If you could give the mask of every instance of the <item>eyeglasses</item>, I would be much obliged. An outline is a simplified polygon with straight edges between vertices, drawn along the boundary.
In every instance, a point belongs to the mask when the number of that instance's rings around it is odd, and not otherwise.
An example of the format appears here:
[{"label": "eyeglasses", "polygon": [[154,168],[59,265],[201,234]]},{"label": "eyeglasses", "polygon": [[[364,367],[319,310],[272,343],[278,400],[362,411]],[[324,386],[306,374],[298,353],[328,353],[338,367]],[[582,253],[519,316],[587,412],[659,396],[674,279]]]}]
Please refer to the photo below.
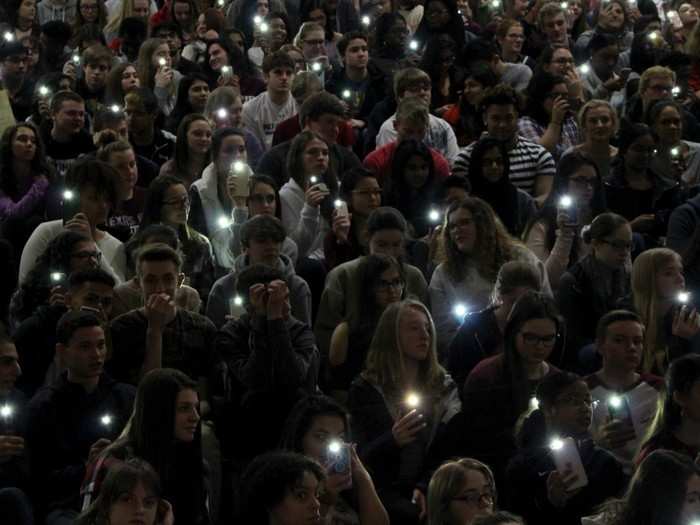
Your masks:
[{"label": "eyeglasses", "polygon": [[557,338],[557,334],[555,334],[544,336],[540,336],[536,334],[526,332],[520,334],[523,340],[527,345],[534,346],[541,345],[546,348],[550,348],[554,346]]},{"label": "eyeglasses", "polygon": [[97,251],[80,251],[72,254],[71,253],[71,257],[81,259],[85,259],[92,258],[99,262],[101,259],[102,253]]},{"label": "eyeglasses", "polygon": [[381,196],[382,192],[382,190],[378,188],[377,189],[357,190],[353,190],[352,193],[358,195],[365,197],[368,197]]},{"label": "eyeglasses", "polygon": [[597,185],[597,178],[593,177],[586,177],[580,176],[582,177],[573,177],[569,179],[571,183],[581,187],[585,186],[593,188]]},{"label": "eyeglasses", "polygon": [[465,228],[469,226],[473,223],[473,220],[467,219],[463,219],[447,225],[447,228],[449,232],[453,232],[458,230],[461,228]]},{"label": "eyeglasses", "polygon": [[633,244],[632,242],[616,240],[609,240],[603,239],[599,241],[610,246],[616,250],[623,251],[631,251]]},{"label": "eyeglasses", "polygon": [[186,195],[178,199],[175,199],[167,201],[163,201],[163,205],[166,206],[177,206],[182,207],[189,206],[190,202],[190,198]]},{"label": "eyeglasses", "polygon": [[249,197],[250,201],[256,204],[273,204],[276,199],[275,195],[267,194],[266,195],[260,194],[254,194]]},{"label": "eyeglasses", "polygon": [[396,279],[391,281],[387,281],[382,279],[380,279],[376,285],[377,289],[383,291],[387,291],[391,289],[402,290],[405,286],[404,282],[400,279]]},{"label": "eyeglasses", "polygon": [[313,40],[304,40],[304,44],[311,46],[323,46],[326,42],[322,39],[315,39]]},{"label": "eyeglasses", "polygon": [[461,501],[468,504],[491,505],[494,503],[494,495],[490,492],[480,493],[473,491],[468,493],[461,496],[452,498],[452,501]]}]

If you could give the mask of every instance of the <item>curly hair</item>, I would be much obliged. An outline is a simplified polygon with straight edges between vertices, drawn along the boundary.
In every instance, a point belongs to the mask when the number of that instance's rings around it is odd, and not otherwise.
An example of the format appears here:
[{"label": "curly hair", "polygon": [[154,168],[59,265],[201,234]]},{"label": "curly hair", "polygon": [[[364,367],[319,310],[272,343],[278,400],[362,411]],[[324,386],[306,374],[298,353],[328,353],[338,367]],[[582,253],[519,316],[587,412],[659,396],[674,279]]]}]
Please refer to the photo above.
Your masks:
[{"label": "curly hair", "polygon": [[[490,205],[481,199],[474,197],[468,197],[463,200],[452,203],[445,214],[444,222],[441,234],[445,252],[445,265],[448,275],[456,282],[460,282],[465,279],[469,266],[468,262],[473,260],[478,271],[485,278],[495,282],[498,271],[503,264],[513,259],[515,255],[514,248],[520,244],[509,235],[502,223],[498,220]],[[449,232],[449,219],[452,214],[461,208],[471,213],[476,227],[476,243],[471,254],[465,254],[458,249]]]},{"label": "curly hair", "polygon": [[38,129],[32,122],[21,122],[10,127],[5,130],[0,141],[0,190],[8,196],[14,199],[19,197],[19,190],[16,177],[12,169],[13,163],[13,159],[12,144],[18,131],[22,128],[30,129],[34,134],[36,141],[36,149],[35,154],[30,164],[32,175],[44,175],[51,181],[54,177],[50,166],[47,161],[43,143]]}]

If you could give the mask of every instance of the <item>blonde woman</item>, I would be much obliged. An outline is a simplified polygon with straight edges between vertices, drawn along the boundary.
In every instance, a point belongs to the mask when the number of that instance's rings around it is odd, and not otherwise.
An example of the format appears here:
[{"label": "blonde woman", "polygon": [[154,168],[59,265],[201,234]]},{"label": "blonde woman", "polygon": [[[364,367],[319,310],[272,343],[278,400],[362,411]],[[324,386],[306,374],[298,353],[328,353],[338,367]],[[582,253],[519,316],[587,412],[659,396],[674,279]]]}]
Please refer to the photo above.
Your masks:
[{"label": "blonde woman", "polygon": [[435,471],[429,483],[427,500],[429,525],[471,525],[477,517],[491,515],[495,509],[497,495],[495,481],[490,468],[485,464],[477,460],[469,458],[463,458],[446,462]]},{"label": "blonde woman", "polygon": [[150,88],[154,93],[158,101],[159,108],[166,117],[171,113],[176,103],[178,86],[183,76],[180,72],[173,68],[170,53],[169,46],[166,41],[158,38],[152,38],[146,40],[140,47],[137,65],[137,70],[141,86]]},{"label": "blonde woman", "polygon": [[632,292],[635,309],[640,316],[645,327],[644,342],[641,371],[663,376],[669,364],[673,359],[691,352],[698,343],[697,337],[700,332],[700,317],[693,306],[684,304],[682,294],[685,290],[685,282],[681,257],[674,251],[664,248],[655,248],[643,252],[635,259],[632,271]]},{"label": "blonde woman", "polygon": [[123,20],[127,18],[134,17],[142,19],[148,27],[149,17],[156,12],[154,3],[149,0],[123,0],[119,2],[106,2],[109,16],[109,20],[104,28],[105,37],[108,43],[118,36],[120,26]]},{"label": "blonde woman", "polygon": [[460,411],[461,406],[456,385],[437,361],[435,327],[427,307],[418,301],[408,300],[388,305],[379,319],[369,350],[364,371],[352,384],[349,394],[349,406],[360,452],[370,470],[375,474],[375,484],[392,523],[417,524],[425,511],[425,499],[415,487],[418,480],[425,473],[427,449],[442,435],[447,423]]}]

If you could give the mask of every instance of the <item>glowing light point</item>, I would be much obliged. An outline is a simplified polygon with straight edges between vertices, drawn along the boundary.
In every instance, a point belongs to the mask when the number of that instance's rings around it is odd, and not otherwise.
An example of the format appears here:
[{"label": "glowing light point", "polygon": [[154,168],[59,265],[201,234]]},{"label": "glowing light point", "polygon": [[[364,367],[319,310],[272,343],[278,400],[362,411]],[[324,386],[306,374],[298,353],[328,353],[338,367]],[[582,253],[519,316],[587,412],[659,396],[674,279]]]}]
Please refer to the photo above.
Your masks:
[{"label": "glowing light point", "polygon": [[366,15],[362,17],[361,21],[363,25],[368,26],[371,24],[371,18],[368,16]]},{"label": "glowing light point", "polygon": [[584,74],[588,74],[590,71],[590,67],[588,64],[584,64],[579,67],[579,69],[580,73],[586,75]]},{"label": "glowing light point", "polygon": [[235,296],[233,301],[235,306],[242,306],[243,304],[243,300],[241,296],[237,295],[238,296]]},{"label": "glowing light point", "polygon": [[621,407],[623,402],[622,398],[618,395],[612,395],[608,398],[608,402],[609,406],[616,409]]},{"label": "glowing light point", "polygon": [[224,108],[219,108],[216,113],[217,117],[221,119],[223,119],[227,118],[228,114],[228,111]]},{"label": "glowing light point", "polygon": [[38,90],[40,95],[42,96],[46,96],[50,94],[50,91],[48,87],[41,85]]},{"label": "glowing light point", "polygon": [[112,421],[112,416],[108,414],[104,414],[100,419],[102,425],[107,426],[111,425]]},{"label": "glowing light point", "polygon": [[419,46],[418,42],[415,40],[411,40],[409,44],[409,48],[414,51],[418,50]]},{"label": "glowing light point", "polygon": [[462,319],[468,312],[467,306],[463,303],[457,303],[453,308],[453,313],[458,319]]},{"label": "glowing light point", "polygon": [[434,223],[435,223],[439,222],[440,218],[440,214],[438,210],[434,209],[433,209],[429,211],[428,216],[429,220]]},{"label": "glowing light point", "polygon": [[339,454],[341,451],[341,447],[342,447],[340,442],[336,440],[329,442],[328,449],[329,451],[334,454]]},{"label": "glowing light point", "polygon": [[690,299],[690,293],[688,292],[680,292],[677,297],[677,298],[680,303],[687,304]]},{"label": "glowing light point", "polygon": [[410,408],[413,409],[417,408],[420,404],[420,396],[419,396],[415,393],[410,393],[406,396],[405,401],[406,405]]},{"label": "glowing light point", "polygon": [[1,407],[0,408],[0,415],[3,419],[7,419],[11,417],[13,415],[14,411],[13,407],[10,405],[6,404]]},{"label": "glowing light point", "polygon": [[573,200],[570,196],[566,195],[562,196],[559,202],[560,206],[564,208],[569,208],[573,204]]},{"label": "glowing light point", "polygon": [[218,220],[217,222],[219,227],[222,229],[229,227],[231,223],[230,219],[227,217],[222,215]]},{"label": "glowing light point", "polygon": [[556,451],[561,450],[564,446],[564,442],[559,438],[553,438],[550,442],[549,447],[552,451]]}]

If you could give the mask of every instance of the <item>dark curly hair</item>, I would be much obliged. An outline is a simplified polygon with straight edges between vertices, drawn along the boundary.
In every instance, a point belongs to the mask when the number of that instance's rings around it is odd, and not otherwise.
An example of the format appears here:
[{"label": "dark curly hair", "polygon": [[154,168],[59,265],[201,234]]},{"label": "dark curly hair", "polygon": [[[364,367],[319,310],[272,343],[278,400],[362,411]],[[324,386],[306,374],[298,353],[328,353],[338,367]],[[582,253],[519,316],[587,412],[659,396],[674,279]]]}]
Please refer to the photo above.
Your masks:
[{"label": "dark curly hair", "polygon": [[11,198],[16,199],[20,197],[17,179],[12,169],[13,161],[12,144],[19,129],[24,128],[31,129],[35,136],[36,140],[36,151],[34,157],[30,163],[32,175],[44,175],[51,181],[54,177],[46,158],[44,146],[38,129],[32,122],[21,122],[8,128],[4,131],[0,140],[0,190]]}]

